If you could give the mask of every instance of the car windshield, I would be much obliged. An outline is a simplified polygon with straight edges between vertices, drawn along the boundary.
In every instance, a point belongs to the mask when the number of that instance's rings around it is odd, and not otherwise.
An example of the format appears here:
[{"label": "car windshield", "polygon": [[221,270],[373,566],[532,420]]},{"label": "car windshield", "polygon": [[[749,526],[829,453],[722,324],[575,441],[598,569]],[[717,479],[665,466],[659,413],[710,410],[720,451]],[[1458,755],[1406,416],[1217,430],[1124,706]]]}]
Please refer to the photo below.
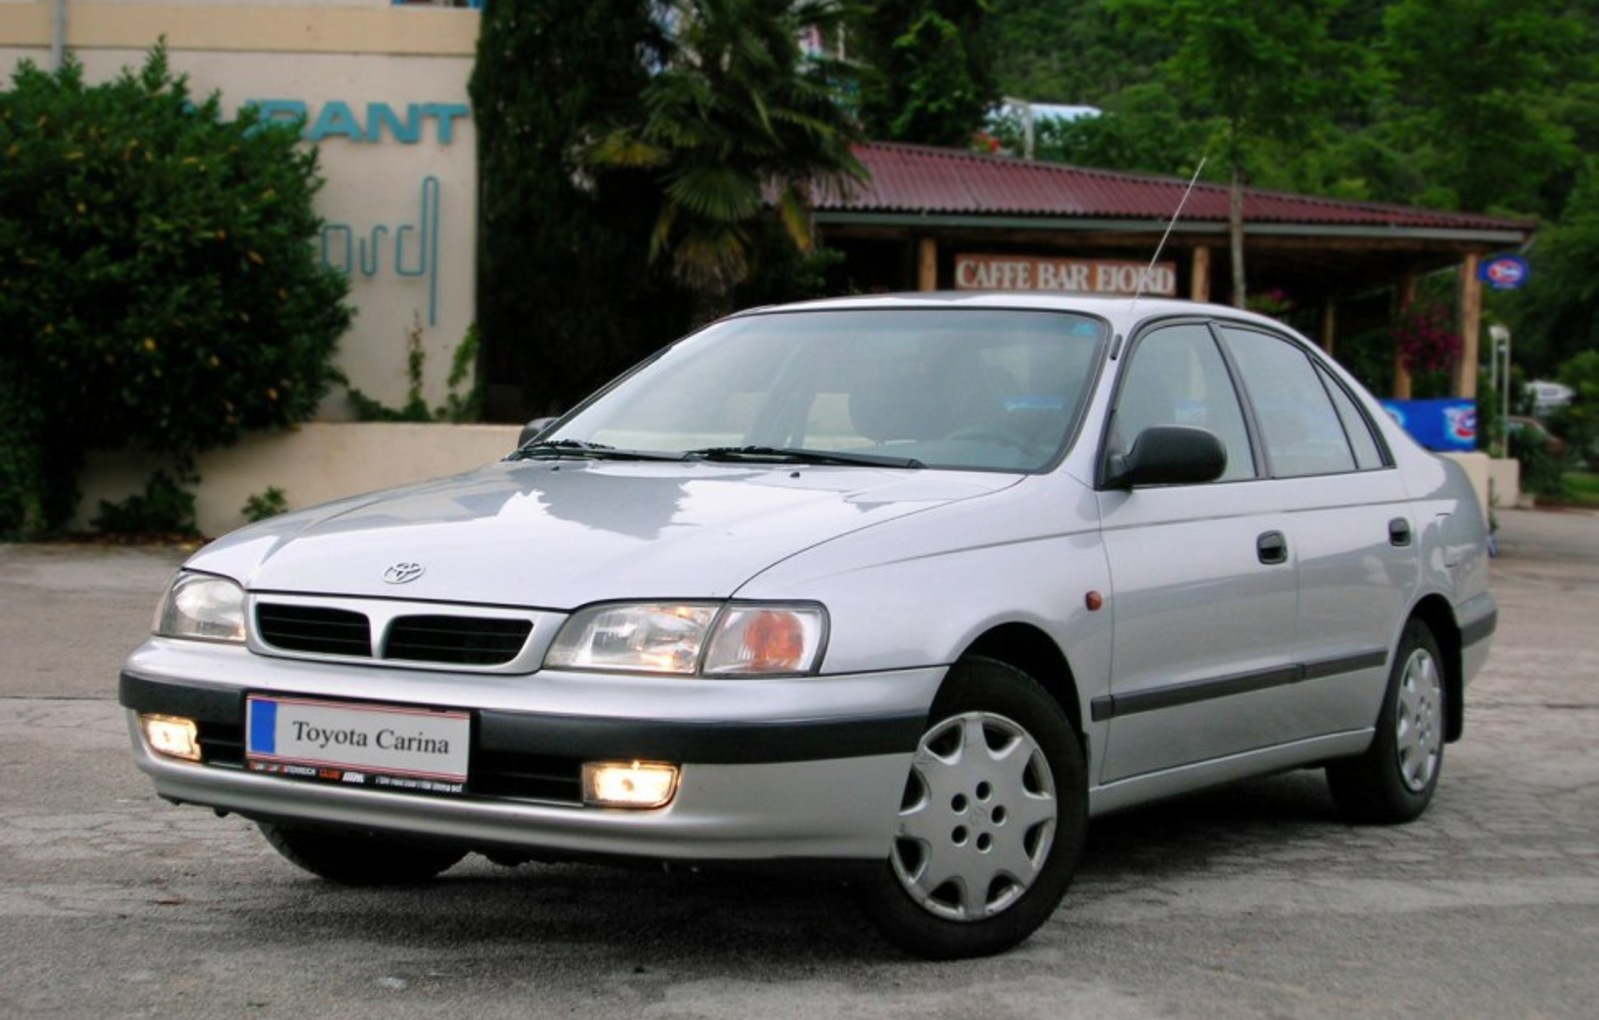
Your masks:
[{"label": "car windshield", "polygon": [[583,406],[537,444],[552,455],[579,455],[588,448],[709,459],[1019,471],[1040,470],[1053,460],[1070,433],[1104,344],[1106,326],[1096,318],[1060,312],[992,309],[899,309],[891,310],[814,310],[749,316],[721,322],[674,345]]}]

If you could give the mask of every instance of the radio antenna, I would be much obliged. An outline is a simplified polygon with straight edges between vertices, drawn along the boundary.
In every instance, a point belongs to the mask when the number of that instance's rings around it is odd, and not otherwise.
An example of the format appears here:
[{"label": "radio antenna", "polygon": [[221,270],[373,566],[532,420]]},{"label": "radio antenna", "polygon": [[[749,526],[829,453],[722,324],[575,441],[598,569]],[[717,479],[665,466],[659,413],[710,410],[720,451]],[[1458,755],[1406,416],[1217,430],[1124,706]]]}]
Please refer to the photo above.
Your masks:
[{"label": "radio antenna", "polygon": [[1146,284],[1150,278],[1154,267],[1160,256],[1172,230],[1180,217],[1182,210],[1195,186],[1209,156],[1202,156],[1161,238],[1146,270],[1140,277],[1137,290],[1129,307],[1134,307],[1141,298]]}]

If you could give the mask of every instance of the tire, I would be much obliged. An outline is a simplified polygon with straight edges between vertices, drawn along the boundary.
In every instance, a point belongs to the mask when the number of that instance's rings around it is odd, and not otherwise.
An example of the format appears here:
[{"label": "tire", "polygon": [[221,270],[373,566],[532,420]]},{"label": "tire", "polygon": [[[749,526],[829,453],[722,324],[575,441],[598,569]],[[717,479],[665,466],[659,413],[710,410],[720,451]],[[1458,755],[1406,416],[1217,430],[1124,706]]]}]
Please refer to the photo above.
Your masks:
[{"label": "tire", "polygon": [[1046,921],[1062,899],[1080,859],[1087,823],[1086,773],[1080,743],[1060,705],[1026,674],[996,661],[974,658],[955,664],[936,699],[907,780],[890,858],[865,892],[865,908],[871,920],[890,942],[912,954],[933,960],[988,956],[1018,945]]},{"label": "tire", "polygon": [[325,879],[348,886],[378,886],[414,884],[431,880],[466,856],[465,849],[411,842],[396,838],[371,834],[289,827],[262,822],[257,825],[271,846],[287,860],[306,871]]},{"label": "tire", "polygon": [[1423,814],[1433,798],[1443,763],[1447,709],[1443,661],[1436,638],[1424,622],[1412,618],[1402,630],[1372,745],[1363,756],[1330,763],[1325,770],[1337,809],[1348,822],[1371,824],[1397,824],[1411,821]]}]

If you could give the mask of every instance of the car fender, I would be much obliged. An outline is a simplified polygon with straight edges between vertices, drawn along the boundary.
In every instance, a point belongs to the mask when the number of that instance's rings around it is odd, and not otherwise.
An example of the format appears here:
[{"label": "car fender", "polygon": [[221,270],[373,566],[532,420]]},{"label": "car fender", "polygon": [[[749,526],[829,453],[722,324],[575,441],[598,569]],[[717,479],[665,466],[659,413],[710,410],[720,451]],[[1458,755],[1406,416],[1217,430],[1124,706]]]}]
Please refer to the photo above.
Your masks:
[{"label": "car fender", "polygon": [[1002,492],[933,509],[838,537],[777,563],[750,580],[735,596],[742,599],[814,600],[828,607],[830,630],[823,672],[839,673],[948,665],[995,628],[1018,624],[1038,629],[1058,647],[1076,682],[1083,719],[1089,699],[1109,689],[1111,613],[1095,607],[1108,607],[1111,580],[1098,528],[1098,510],[1091,490],[1066,474],[1032,476]]}]

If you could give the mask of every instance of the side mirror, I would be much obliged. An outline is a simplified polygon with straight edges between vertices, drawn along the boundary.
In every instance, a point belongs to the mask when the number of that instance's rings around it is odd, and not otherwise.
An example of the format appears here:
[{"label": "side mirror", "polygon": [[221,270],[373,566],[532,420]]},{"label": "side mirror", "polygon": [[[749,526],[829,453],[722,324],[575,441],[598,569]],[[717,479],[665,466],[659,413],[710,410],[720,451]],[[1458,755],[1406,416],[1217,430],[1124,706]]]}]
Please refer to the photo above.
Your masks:
[{"label": "side mirror", "polygon": [[527,423],[521,429],[517,443],[517,449],[537,438],[559,419],[556,416],[535,418]]},{"label": "side mirror", "polygon": [[1104,484],[1106,488],[1132,488],[1138,486],[1200,483],[1215,480],[1225,471],[1227,460],[1226,451],[1218,437],[1209,431],[1195,427],[1162,425],[1151,427],[1138,434],[1127,454],[1112,457]]}]

